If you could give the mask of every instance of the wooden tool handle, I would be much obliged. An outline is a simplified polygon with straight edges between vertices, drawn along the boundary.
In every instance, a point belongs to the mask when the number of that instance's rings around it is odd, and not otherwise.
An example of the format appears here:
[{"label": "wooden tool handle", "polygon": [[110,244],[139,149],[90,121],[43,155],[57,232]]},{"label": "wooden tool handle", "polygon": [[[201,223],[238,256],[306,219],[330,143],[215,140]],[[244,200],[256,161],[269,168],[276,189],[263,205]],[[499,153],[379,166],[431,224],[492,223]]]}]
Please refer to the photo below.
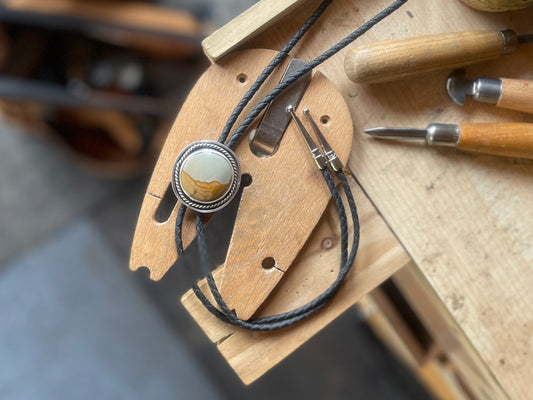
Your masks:
[{"label": "wooden tool handle", "polygon": [[459,123],[460,137],[457,148],[461,150],[509,157],[533,159],[533,124],[523,123]]},{"label": "wooden tool handle", "polygon": [[497,104],[495,104],[499,107],[525,112],[533,114],[533,81],[518,80],[502,78],[502,92]]},{"label": "wooden tool handle", "polygon": [[501,31],[471,31],[465,32],[450,33],[404,39],[383,41],[368,45],[355,48],[346,55],[344,68],[349,79],[358,83],[370,83],[390,81],[440,69],[453,69],[480,62],[497,58],[502,55],[514,51],[517,45],[516,35],[510,32],[510,43],[505,45],[506,41]]}]

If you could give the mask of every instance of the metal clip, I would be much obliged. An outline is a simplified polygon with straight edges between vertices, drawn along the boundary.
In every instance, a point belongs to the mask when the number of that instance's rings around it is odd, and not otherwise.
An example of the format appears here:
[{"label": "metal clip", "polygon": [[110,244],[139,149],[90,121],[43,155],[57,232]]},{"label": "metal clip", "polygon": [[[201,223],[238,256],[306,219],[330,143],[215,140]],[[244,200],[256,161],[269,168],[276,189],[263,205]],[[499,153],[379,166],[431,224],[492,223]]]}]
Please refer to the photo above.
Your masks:
[{"label": "metal clip", "polygon": [[327,165],[327,161],[325,157],[321,152],[319,148],[313,140],[307,131],[298,117],[296,116],[293,105],[289,105],[286,110],[291,116],[295,122],[305,141],[312,155],[315,162],[320,170],[324,169]]},{"label": "metal clip", "polygon": [[303,112],[308,118],[310,123],[314,130],[320,144],[322,148],[324,155],[332,169],[336,172],[342,170],[343,166],[342,162],[331,147],[317,125],[311,116],[310,112],[308,108],[304,108]]},{"label": "metal clip", "polygon": [[[276,152],[279,147],[281,140],[290,121],[290,117],[286,112],[287,106],[291,104],[297,106],[305,91],[311,79],[311,72],[301,77],[285,90],[274,100],[270,104],[266,110],[263,118],[258,127],[250,133],[249,145],[251,150],[256,156],[264,158],[271,156]],[[292,59],[288,65],[281,79],[281,82],[305,65],[304,61],[297,59]]]}]

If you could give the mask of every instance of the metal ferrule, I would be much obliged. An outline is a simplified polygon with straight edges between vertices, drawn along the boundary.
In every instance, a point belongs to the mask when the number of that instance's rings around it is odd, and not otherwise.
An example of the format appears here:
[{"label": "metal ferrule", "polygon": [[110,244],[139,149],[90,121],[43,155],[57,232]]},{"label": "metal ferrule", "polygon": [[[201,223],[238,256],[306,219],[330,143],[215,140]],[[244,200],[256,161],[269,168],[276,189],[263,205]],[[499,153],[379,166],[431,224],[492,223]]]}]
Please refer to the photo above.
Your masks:
[{"label": "metal ferrule", "polygon": [[482,102],[493,104],[497,104],[501,96],[502,90],[502,81],[499,79],[479,78],[474,81],[473,88],[473,99],[477,101]]},{"label": "metal ferrule", "polygon": [[436,123],[428,125],[427,130],[426,143],[429,145],[434,145],[455,147],[459,141],[460,133],[458,125],[452,124],[441,124]]},{"label": "metal ferrule", "polygon": [[503,55],[512,53],[517,49],[518,43],[518,39],[517,34],[512,30],[509,29],[505,30],[499,31],[503,39],[503,48],[502,53]]},{"label": "metal ferrule", "polygon": [[305,128],[303,124],[296,114],[293,105],[289,105],[285,111],[290,114],[298,128],[317,166],[321,170],[327,166],[328,162],[327,160],[311,137]]}]

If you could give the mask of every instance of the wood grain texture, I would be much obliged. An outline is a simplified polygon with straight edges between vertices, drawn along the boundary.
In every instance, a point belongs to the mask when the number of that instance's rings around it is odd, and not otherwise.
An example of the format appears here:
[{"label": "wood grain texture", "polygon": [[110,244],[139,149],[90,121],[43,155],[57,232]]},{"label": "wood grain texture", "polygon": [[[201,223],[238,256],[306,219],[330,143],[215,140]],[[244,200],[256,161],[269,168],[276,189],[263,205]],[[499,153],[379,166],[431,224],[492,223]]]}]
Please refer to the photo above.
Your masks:
[{"label": "wood grain texture", "polygon": [[[182,299],[183,304],[208,335],[213,342],[217,342],[219,350],[246,385],[253,382],[300,346],[363,296],[400,268],[410,262],[408,257],[370,203],[350,177],[350,184],[353,189],[358,208],[361,225],[361,240],[359,252],[354,265],[338,293],[328,306],[304,322],[273,332],[253,332],[233,327],[220,321],[206,310],[191,291],[187,292]],[[331,204],[300,253],[292,266],[256,316],[264,316],[271,315],[290,310],[309,302],[330,285],[337,275],[339,258],[339,226],[335,206]],[[212,301],[205,280],[199,285]],[[223,271],[221,267],[214,275],[216,280]]]},{"label": "wood grain texture", "polygon": [[502,84],[502,92],[497,104],[498,107],[530,113],[533,113],[533,81],[519,80],[517,79],[501,78]]},{"label": "wood grain texture", "polygon": [[[492,122],[533,122],[533,116],[473,102],[462,108],[454,104],[446,94],[445,83],[451,70],[429,73],[421,77],[382,84],[360,85],[351,82],[344,73],[343,60],[351,48],[347,48],[319,68],[343,92],[353,116],[355,134],[349,166],[366,192],[455,319],[484,361],[512,399],[530,400],[533,377],[533,276],[530,269],[533,264],[533,211],[530,200],[533,195],[533,162],[463,153],[453,149],[420,146],[372,140],[361,133],[364,129],[379,126],[425,126],[429,123]],[[380,40],[471,30],[498,30],[510,28],[518,32],[530,32],[533,15],[532,8],[501,14],[484,14],[471,9],[457,1],[428,3],[422,0],[410,0],[404,7],[358,40],[353,46],[365,45]],[[347,0],[336,0],[293,53],[300,58],[312,59],[390,3],[384,0],[354,3]],[[533,46],[523,45],[514,53],[486,63],[470,66],[467,72],[473,76],[511,76],[517,79],[532,80]],[[302,11],[284,19],[266,34],[254,39],[248,46],[281,48],[291,33],[309,14]]]},{"label": "wood grain texture", "polygon": [[471,31],[467,32],[445,33],[435,35],[380,41],[352,49],[346,57],[344,66],[346,73],[351,80],[358,83],[371,83],[392,81],[437,70],[452,69],[498,58],[504,53],[504,41],[500,32]]},{"label": "wood grain texture", "polygon": [[459,123],[460,137],[457,148],[465,151],[511,157],[529,159],[533,159],[533,123]]},{"label": "wood grain texture", "polygon": [[285,15],[287,15],[299,5],[303,4],[306,0],[262,0],[257,3],[237,17],[213,33],[202,42],[202,46],[207,57],[213,62],[215,62],[247,40],[262,32],[274,24]]}]

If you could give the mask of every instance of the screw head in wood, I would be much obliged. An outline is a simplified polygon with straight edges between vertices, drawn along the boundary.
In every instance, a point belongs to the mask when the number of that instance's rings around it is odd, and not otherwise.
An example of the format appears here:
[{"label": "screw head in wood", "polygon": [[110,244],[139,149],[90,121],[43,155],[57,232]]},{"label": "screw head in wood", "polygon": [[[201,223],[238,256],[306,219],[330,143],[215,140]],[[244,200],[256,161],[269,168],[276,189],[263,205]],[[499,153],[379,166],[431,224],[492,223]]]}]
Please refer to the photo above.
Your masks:
[{"label": "screw head in wood", "polygon": [[235,196],[239,188],[241,176],[240,165],[234,152],[226,146],[218,142],[212,141],[198,141],[189,145],[182,150],[176,159],[172,176],[172,186],[175,194],[182,203],[193,210],[203,213],[208,213],[217,211],[226,206]]}]

